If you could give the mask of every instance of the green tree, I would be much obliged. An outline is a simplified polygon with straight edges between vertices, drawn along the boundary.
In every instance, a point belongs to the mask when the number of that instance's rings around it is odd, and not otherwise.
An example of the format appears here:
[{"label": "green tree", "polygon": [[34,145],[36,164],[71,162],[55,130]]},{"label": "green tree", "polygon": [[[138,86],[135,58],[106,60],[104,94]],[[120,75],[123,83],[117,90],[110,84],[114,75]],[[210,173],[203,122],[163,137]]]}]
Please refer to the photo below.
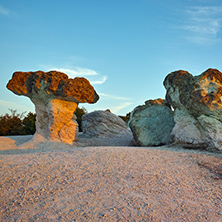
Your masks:
[{"label": "green tree", "polygon": [[23,119],[22,123],[23,129],[23,133],[26,135],[30,135],[35,133],[36,129],[35,123],[36,119],[36,114],[34,114],[31,112],[30,111],[24,119]]},{"label": "green tree", "polygon": [[11,113],[11,115],[8,114],[8,113],[3,116],[0,117],[0,135],[6,136],[7,135],[19,135],[23,134],[22,120],[20,119],[23,117],[24,113],[20,114],[17,113],[17,110],[15,110],[9,109]]},{"label": "green tree", "polygon": [[80,108],[78,106],[75,112],[76,117],[77,117],[76,121],[78,122],[79,127],[79,131],[82,132],[81,124],[82,120],[82,116],[87,113],[87,111],[84,107]]},{"label": "green tree", "polygon": [[[0,116],[0,136],[15,135],[27,135],[34,134],[36,130],[35,121],[36,123],[36,114],[34,114],[30,112],[24,117],[25,113],[19,114],[18,115],[17,110],[15,110],[9,109],[11,113],[12,114],[7,114]],[[87,111],[84,107],[80,108],[78,106],[75,112],[75,113],[79,127],[79,131],[81,132],[82,131],[81,126],[82,117]]]},{"label": "green tree", "polygon": [[126,116],[118,116],[126,122],[126,124],[127,124],[130,118],[130,113],[126,114]]},{"label": "green tree", "polygon": [[0,136],[4,136],[7,135],[7,134],[10,129],[10,125],[9,127],[8,121],[10,117],[9,114],[5,114],[4,116],[0,116]]}]

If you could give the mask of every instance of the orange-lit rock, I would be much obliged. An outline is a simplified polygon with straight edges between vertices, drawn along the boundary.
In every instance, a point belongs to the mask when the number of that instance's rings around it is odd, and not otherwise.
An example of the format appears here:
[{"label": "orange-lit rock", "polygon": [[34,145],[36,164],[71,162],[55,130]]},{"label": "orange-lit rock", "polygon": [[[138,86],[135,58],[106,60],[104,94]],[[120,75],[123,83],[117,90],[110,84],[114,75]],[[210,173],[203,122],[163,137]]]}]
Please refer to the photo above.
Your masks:
[{"label": "orange-lit rock", "polygon": [[145,104],[151,106],[156,104],[165,106],[169,106],[168,105],[165,100],[164,100],[160,98],[153,100],[152,99],[145,101]]},{"label": "orange-lit rock", "polygon": [[69,79],[67,75],[63,73],[55,71],[46,72],[40,71],[35,72],[15,72],[12,78],[7,85],[7,88],[17,95],[23,95],[29,97],[30,99],[35,105],[37,117],[36,126],[36,132],[35,136],[41,136],[51,141],[56,141],[68,143],[72,143],[77,138],[78,132],[78,125],[74,113],[79,103],[94,103],[98,101],[99,97],[94,89],[89,82],[89,81],[84,78],[79,78]]}]

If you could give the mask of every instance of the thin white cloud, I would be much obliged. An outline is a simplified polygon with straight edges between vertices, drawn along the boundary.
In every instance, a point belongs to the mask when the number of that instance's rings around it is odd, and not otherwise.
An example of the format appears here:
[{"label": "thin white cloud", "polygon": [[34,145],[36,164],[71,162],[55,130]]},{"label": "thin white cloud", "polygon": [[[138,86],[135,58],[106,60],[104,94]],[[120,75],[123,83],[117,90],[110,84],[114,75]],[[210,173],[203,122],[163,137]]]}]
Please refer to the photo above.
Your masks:
[{"label": "thin white cloud", "polygon": [[117,96],[115,95],[111,95],[103,93],[98,93],[100,97],[104,97],[108,99],[119,100],[131,100],[131,99],[124,97]]},{"label": "thin white cloud", "polygon": [[221,32],[222,26],[222,7],[193,7],[188,10],[185,11],[186,17],[186,24],[184,24],[181,28],[189,32],[188,40],[198,43],[206,43],[213,42],[217,39],[217,35],[220,30]]},{"label": "thin white cloud", "polygon": [[[80,77],[85,77],[89,80],[92,85],[97,85],[105,83],[105,81],[109,78],[106,76],[101,76],[99,73],[92,69],[77,67],[71,68],[73,69],[67,68],[60,68],[47,65],[41,65],[39,66],[47,71],[55,70],[56,71],[62,72],[66,74],[71,78]],[[91,78],[92,77],[94,78]]]},{"label": "thin white cloud", "polygon": [[10,12],[9,10],[4,7],[0,5],[0,14],[6,16],[8,16]]},{"label": "thin white cloud", "polygon": [[18,103],[2,100],[0,100],[0,106],[3,107],[7,108],[8,109],[13,109],[24,110],[28,110],[31,108],[23,105],[17,104]]},{"label": "thin white cloud", "polygon": [[220,14],[222,11],[222,7],[214,6],[195,6],[197,7],[193,7],[187,10],[186,10],[189,14],[193,15],[193,17],[205,16],[209,16],[213,15],[214,16],[216,14]]},{"label": "thin white cloud", "polygon": [[117,113],[121,110],[133,104],[134,103],[128,102],[124,102],[126,103],[122,103],[114,107],[111,107],[111,111],[114,113]]},{"label": "thin white cloud", "polygon": [[66,74],[70,77],[72,78],[82,76],[89,76],[100,75],[97,72],[91,69],[76,67],[74,69],[60,68],[53,67],[48,70],[54,70],[62,72]]},{"label": "thin white cloud", "polygon": [[102,84],[106,81],[108,77],[107,76],[103,76],[102,79],[98,80],[90,81],[91,84],[96,85]]},{"label": "thin white cloud", "polygon": [[196,23],[196,24],[184,26],[184,29],[191,31],[198,34],[205,35],[215,35],[220,31],[221,25],[221,21],[212,19],[202,19],[204,20],[194,22]]},{"label": "thin white cloud", "polygon": [[207,45],[211,45],[218,42],[219,41],[215,38],[211,38],[206,36],[194,35],[192,36],[187,36],[186,39],[193,43],[199,44],[202,45],[206,44]]},{"label": "thin white cloud", "polygon": [[[134,104],[133,99],[119,96],[115,95],[112,95],[98,92],[99,96],[100,96],[100,100],[105,104],[110,104],[108,108],[112,111],[111,112],[116,114],[121,113],[121,110],[133,104]],[[106,110],[107,109],[107,105],[103,105],[102,109],[100,106],[101,111],[102,110]]]}]

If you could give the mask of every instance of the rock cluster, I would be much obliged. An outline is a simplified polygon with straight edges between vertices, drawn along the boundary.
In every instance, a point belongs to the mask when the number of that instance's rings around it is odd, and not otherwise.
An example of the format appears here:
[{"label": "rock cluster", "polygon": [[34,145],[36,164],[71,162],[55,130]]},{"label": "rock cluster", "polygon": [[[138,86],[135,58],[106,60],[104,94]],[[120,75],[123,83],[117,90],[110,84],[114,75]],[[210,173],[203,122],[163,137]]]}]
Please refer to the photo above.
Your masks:
[{"label": "rock cluster", "polygon": [[51,141],[56,141],[68,143],[72,143],[77,138],[78,132],[78,125],[74,113],[79,103],[95,103],[99,98],[95,90],[85,78],[79,78],[69,79],[67,75],[63,73],[55,71],[46,72],[40,71],[35,72],[14,72],[12,79],[7,83],[7,88],[17,95],[23,95],[29,97],[35,106],[37,116],[36,125],[36,132],[35,136],[41,136]]},{"label": "rock cluster", "polygon": [[193,148],[200,147],[207,149],[213,149],[222,150],[222,73],[215,69],[209,69],[198,76],[193,76],[189,73],[184,71],[178,71],[170,73],[164,80],[164,85],[167,91],[166,96],[166,100],[174,109],[175,115],[174,119],[176,123],[172,133],[172,142],[182,144],[185,146]]},{"label": "rock cluster", "polygon": [[[147,100],[144,105],[136,107],[131,113],[129,122],[130,130],[121,118],[110,112],[110,110],[104,111],[96,111],[86,114],[82,118],[83,138],[129,138],[131,141],[132,133],[137,144],[141,146],[156,146],[168,144],[179,144],[185,147],[192,148],[222,151],[222,73],[215,69],[209,69],[197,76],[194,76],[188,72],[181,70],[173,72],[167,75],[163,83],[166,89],[166,95],[165,99]],[[15,72],[12,78],[7,85],[7,88],[18,95],[28,96],[35,105],[37,117],[36,126],[37,131],[34,137],[37,141],[40,136],[50,141],[56,141],[68,143],[72,143],[77,138],[78,132],[78,125],[76,121],[74,113],[79,103],[95,103],[99,98],[95,90],[85,78],[81,78],[69,79],[67,75],[63,73],[54,71],[46,72],[39,71],[35,72]]]},{"label": "rock cluster", "polygon": [[[194,76],[188,72],[181,70],[173,72],[167,75],[164,81],[164,85],[167,91],[165,101],[160,99],[154,101],[150,100],[146,101],[146,105],[135,108],[130,117],[130,126],[138,145],[148,146],[172,143],[177,144],[181,144],[185,147],[212,150],[222,150],[222,73],[215,69],[209,69],[197,76]],[[165,121],[170,126],[165,129]],[[162,140],[164,137],[169,139]]]}]

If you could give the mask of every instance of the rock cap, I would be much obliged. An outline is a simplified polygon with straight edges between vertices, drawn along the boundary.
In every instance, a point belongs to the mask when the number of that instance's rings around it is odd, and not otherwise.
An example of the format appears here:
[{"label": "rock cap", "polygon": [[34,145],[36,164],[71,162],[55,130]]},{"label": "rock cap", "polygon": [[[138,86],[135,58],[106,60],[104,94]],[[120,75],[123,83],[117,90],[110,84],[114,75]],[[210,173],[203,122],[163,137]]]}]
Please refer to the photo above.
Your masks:
[{"label": "rock cap", "polygon": [[78,103],[95,103],[98,101],[99,97],[93,87],[88,80],[82,77],[77,77],[73,79],[68,77],[65,73],[54,71],[45,72],[41,71],[31,72],[14,72],[12,79],[8,83],[6,87],[14,93],[18,95],[22,95],[26,96],[30,98],[34,97],[47,98],[56,98],[61,100],[70,101]]}]

